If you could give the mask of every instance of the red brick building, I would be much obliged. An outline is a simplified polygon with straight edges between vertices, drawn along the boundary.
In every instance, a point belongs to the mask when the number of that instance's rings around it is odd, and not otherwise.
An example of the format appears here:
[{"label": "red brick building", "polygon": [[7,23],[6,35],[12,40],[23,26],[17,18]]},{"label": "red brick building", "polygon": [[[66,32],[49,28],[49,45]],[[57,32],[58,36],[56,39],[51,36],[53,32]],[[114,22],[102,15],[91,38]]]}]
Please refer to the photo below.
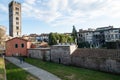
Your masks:
[{"label": "red brick building", "polygon": [[31,42],[30,42],[27,40],[20,38],[16,37],[7,41],[6,42],[6,54],[5,52],[6,56],[19,55],[21,54],[23,56],[27,56],[27,48],[28,50],[31,46]]}]

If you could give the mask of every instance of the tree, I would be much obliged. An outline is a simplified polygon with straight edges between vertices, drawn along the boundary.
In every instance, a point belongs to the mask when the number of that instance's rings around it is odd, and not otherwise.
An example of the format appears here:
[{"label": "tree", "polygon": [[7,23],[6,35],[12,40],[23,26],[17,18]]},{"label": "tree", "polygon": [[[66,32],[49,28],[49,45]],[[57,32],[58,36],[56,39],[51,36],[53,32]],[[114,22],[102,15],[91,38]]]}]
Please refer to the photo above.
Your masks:
[{"label": "tree", "polygon": [[74,42],[73,37],[72,37],[68,35],[55,33],[50,33],[49,36],[49,45],[53,45],[57,44],[58,40],[60,44],[61,43],[64,43],[69,42],[70,43]]},{"label": "tree", "polygon": [[57,44],[57,40],[55,34],[56,33],[50,33],[49,36],[49,45],[53,45]]},{"label": "tree", "polygon": [[66,38],[64,34],[59,34],[60,38],[60,43],[65,43],[66,42]]},{"label": "tree", "polygon": [[118,40],[119,41],[111,42],[106,42],[106,45],[107,49],[120,49],[120,41]]},{"label": "tree", "polygon": [[73,28],[71,36],[73,36],[74,42],[76,38],[77,40],[77,31],[74,25],[73,24]]},{"label": "tree", "polygon": [[54,33],[57,40],[61,39],[60,38],[59,34],[60,35],[61,34],[55,33]]},{"label": "tree", "polygon": [[74,41],[72,36],[68,36],[67,42],[69,43],[73,43]]},{"label": "tree", "polygon": [[79,48],[90,48],[90,44],[87,42],[79,42],[78,45]]}]

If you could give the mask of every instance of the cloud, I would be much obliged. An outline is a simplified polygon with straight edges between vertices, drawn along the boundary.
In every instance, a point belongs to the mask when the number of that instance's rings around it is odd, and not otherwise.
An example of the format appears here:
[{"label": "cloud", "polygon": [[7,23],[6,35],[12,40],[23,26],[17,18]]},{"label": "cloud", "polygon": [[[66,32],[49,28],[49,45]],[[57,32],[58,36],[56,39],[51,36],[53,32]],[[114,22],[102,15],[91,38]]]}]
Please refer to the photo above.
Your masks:
[{"label": "cloud", "polygon": [[104,11],[105,15],[106,15],[110,17],[116,18],[120,18],[120,4],[119,6],[120,1],[118,0],[113,0],[115,1],[109,0],[105,3],[107,4],[106,7],[103,8],[103,9],[105,12]]},{"label": "cloud", "polygon": [[37,0],[25,0],[25,2],[29,4],[34,5]]},{"label": "cloud", "polygon": [[78,24],[81,22],[83,22],[83,23],[89,20],[93,20],[92,19],[100,17],[105,16],[113,18],[120,18],[120,4],[119,6],[120,0],[28,0],[30,1],[26,0],[25,1],[22,5],[23,5],[23,11],[24,15],[28,16],[26,17],[31,17],[45,21],[45,22],[55,26],[59,25],[63,24],[61,25],[69,24],[73,22],[73,23]]},{"label": "cloud", "polygon": [[[47,22],[50,22],[54,20],[59,16],[62,15],[60,13],[55,10],[59,10],[56,8],[58,4],[57,3],[55,4],[54,2],[50,2],[50,1],[46,3],[46,1],[44,1],[41,3],[38,4],[42,6],[37,7],[39,6],[38,5],[36,2],[35,4],[37,5],[27,4],[29,3],[24,3],[22,4],[23,8],[22,9],[24,14],[29,17],[32,17],[43,20]],[[55,6],[51,8],[50,9],[51,6]]]},{"label": "cloud", "polygon": [[0,10],[6,13],[8,12],[8,7],[4,6],[6,5],[0,4]]}]

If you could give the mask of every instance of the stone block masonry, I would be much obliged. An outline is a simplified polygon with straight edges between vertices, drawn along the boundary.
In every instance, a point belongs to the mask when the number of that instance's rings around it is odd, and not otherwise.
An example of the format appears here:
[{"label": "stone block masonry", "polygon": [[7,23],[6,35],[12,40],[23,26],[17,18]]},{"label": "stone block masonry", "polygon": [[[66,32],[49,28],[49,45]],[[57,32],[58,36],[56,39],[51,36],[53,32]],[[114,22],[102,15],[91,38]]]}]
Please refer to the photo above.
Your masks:
[{"label": "stone block masonry", "polygon": [[30,48],[32,49],[28,49],[28,51],[29,57],[41,59],[46,61],[50,61],[50,48]]},{"label": "stone block masonry", "polygon": [[28,52],[31,57],[36,58],[42,59],[48,61],[50,61],[63,64],[67,65],[71,65],[80,67],[92,69],[97,70],[108,72],[116,73],[120,74],[120,50],[104,49],[90,49],[84,48],[86,49],[80,49],[76,47],[78,46],[74,45],[55,45],[50,48],[48,50],[47,48],[41,49],[40,48],[38,49],[28,49]]},{"label": "stone block masonry", "polygon": [[120,73],[120,50],[116,50],[104,49],[77,49],[71,56],[72,60],[71,58],[71,64],[75,66],[79,66],[80,67],[93,69],[102,71],[116,73]]},{"label": "stone block masonry", "polygon": [[51,47],[51,60],[54,62],[60,63],[68,65],[72,64],[71,63],[71,55],[69,54],[71,54],[76,50],[77,46],[75,45],[55,45]]}]

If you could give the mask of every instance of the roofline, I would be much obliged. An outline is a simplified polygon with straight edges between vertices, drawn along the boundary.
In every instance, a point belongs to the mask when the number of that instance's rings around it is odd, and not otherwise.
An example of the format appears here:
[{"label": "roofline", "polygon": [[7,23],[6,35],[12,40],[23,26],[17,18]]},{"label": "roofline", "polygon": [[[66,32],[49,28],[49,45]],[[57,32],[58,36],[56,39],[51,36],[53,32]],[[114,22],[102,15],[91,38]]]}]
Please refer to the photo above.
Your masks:
[{"label": "roofline", "polygon": [[81,33],[92,32],[97,32],[104,31],[115,30],[120,30],[120,28],[113,28],[105,30],[100,30],[88,31],[83,31],[77,33]]},{"label": "roofline", "polygon": [[27,42],[31,42],[29,40],[25,40],[25,39],[19,37],[15,37],[15,38],[10,39],[6,41],[6,42],[10,41],[14,39],[19,39],[23,40]]},{"label": "roofline", "polygon": [[17,1],[13,0],[9,3],[9,5],[10,7],[12,3],[16,3],[20,5],[22,4]]}]

